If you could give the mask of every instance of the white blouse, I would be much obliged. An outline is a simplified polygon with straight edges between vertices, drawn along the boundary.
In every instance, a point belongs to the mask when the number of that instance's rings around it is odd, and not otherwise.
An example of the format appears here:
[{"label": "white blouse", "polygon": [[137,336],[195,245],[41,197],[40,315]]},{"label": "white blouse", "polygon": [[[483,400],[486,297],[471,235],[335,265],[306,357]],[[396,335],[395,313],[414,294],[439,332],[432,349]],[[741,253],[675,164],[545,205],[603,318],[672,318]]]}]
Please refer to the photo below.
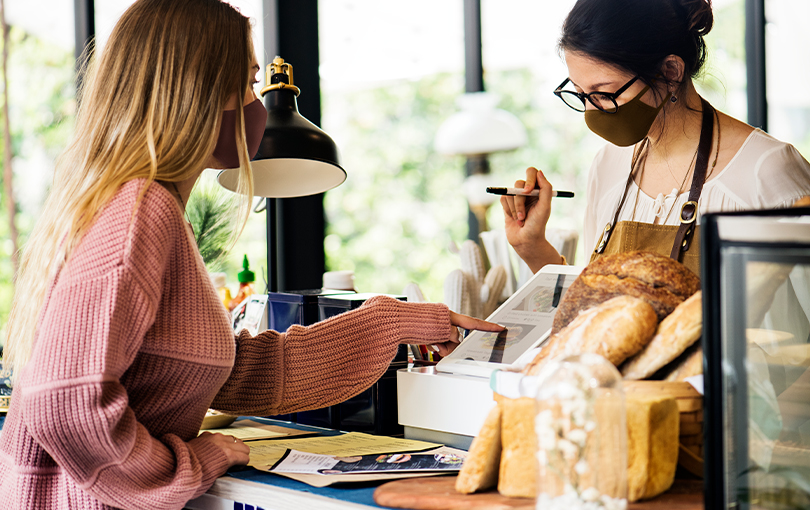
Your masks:
[{"label": "white blouse", "polygon": [[[810,165],[792,145],[780,141],[756,128],[747,138],[737,153],[722,171],[705,183],[698,204],[699,213],[788,207],[801,197],[810,195]],[[629,175],[634,147],[619,147],[608,143],[596,156],[589,172],[583,240],[586,258],[589,258],[606,224],[612,221]],[[689,189],[679,195],[676,188],[667,196],[650,197],[632,182],[618,221],[635,221],[653,224],[678,225],[680,206],[688,200]]]}]

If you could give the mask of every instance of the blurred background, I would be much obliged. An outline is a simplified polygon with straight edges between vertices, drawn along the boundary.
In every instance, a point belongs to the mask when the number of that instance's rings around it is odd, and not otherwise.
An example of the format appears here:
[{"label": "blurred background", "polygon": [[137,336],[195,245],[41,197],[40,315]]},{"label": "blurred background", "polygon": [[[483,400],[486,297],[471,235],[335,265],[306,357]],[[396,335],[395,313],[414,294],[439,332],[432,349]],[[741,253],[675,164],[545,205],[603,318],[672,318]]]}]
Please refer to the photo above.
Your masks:
[{"label": "blurred background", "polygon": [[[469,207],[461,186],[465,176],[465,157],[438,154],[433,143],[441,123],[458,110],[457,98],[465,92],[465,50],[464,1],[460,0],[320,0],[317,4],[318,73],[320,78],[320,125],[337,142],[348,177],[345,183],[322,197],[326,226],[323,241],[326,270],[353,270],[358,291],[400,293],[409,282],[418,282],[429,301],[441,301],[444,277],[460,264],[449,246],[463,242],[470,233]],[[25,243],[51,183],[54,162],[71,135],[76,108],[75,93],[76,23],[87,23],[87,15],[75,15],[74,6],[88,2],[61,0],[4,0],[5,37],[3,44],[1,115],[4,133],[0,206],[0,328],[5,324],[13,292],[14,252]],[[490,155],[491,180],[498,185],[511,186],[529,165],[542,169],[556,188],[576,192],[575,200],[555,200],[550,226],[581,231],[586,179],[592,158],[604,142],[589,131],[582,119],[551,94],[568,73],[556,49],[561,23],[575,1],[480,0],[481,49],[485,89],[498,97],[498,107],[514,114],[526,128],[528,142],[518,149]],[[765,114],[753,117],[776,137],[794,144],[806,159],[810,156],[810,69],[810,34],[802,25],[810,16],[810,1],[801,0],[713,0],[715,25],[708,37],[709,55],[707,70],[696,86],[717,109],[750,122],[745,26],[751,22],[752,4],[764,6]],[[267,262],[266,212],[252,214],[248,227],[233,250],[207,259],[210,271],[225,271],[233,288],[245,254],[257,276],[257,290],[262,291]],[[274,58],[262,49],[275,19],[265,11],[271,0],[235,0],[230,2],[254,20],[254,37],[261,67]],[[126,0],[92,1],[96,51],[102,50],[115,22],[132,1]],[[232,195],[214,184],[215,172],[207,171],[194,197],[228,201]],[[485,213],[490,228],[502,228],[503,215],[497,202]],[[319,91],[303,86],[299,102],[302,106]],[[575,263],[586,263],[580,252]]]}]

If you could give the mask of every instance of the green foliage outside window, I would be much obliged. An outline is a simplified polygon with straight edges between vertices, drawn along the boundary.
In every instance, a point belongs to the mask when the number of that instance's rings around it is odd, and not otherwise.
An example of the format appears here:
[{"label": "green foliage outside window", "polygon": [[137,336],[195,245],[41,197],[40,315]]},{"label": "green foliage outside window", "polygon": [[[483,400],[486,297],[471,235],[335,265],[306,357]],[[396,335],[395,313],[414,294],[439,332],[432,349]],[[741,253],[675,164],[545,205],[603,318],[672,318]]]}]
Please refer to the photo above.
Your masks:
[{"label": "green foliage outside window", "polygon": [[467,236],[466,202],[459,192],[463,171],[463,160],[437,155],[432,148],[435,130],[439,123],[454,112],[460,76],[441,74],[411,82],[400,82],[389,86],[337,95],[324,94],[324,128],[336,138],[348,176],[344,184],[326,194],[325,203],[328,224],[325,245],[328,270],[354,270],[357,290],[368,292],[401,293],[405,285],[412,281],[419,283],[430,301],[442,300],[441,279],[458,265],[455,257],[447,251],[450,240],[461,241]]},{"label": "green foliage outside window", "polygon": [[[458,257],[447,249],[451,242],[459,244],[468,236],[467,202],[461,188],[465,175],[464,158],[438,155],[433,148],[433,139],[440,123],[457,111],[456,98],[464,90],[460,75],[441,74],[377,88],[324,97],[325,128],[338,138],[348,175],[346,183],[326,194],[328,234],[325,242],[328,270],[355,270],[357,288],[362,291],[400,293],[408,282],[418,283],[430,301],[443,301],[443,281],[447,274],[460,266]],[[492,178],[495,185],[511,185],[531,165],[542,168],[557,188],[577,190],[577,199],[555,202],[551,224],[559,228],[580,229],[587,171],[598,144],[589,151],[570,151],[571,144],[594,142],[580,118],[571,117],[564,105],[544,107],[535,103],[537,86],[530,70],[519,69],[486,77],[488,89],[501,95],[500,106],[516,115],[527,126],[529,145],[518,150],[491,156]],[[490,208],[488,219],[491,228],[503,228],[502,208],[497,201]]]},{"label": "green foliage outside window", "polygon": [[[20,234],[19,245],[23,245],[37,218],[46,192],[52,181],[52,170],[42,174],[30,169],[41,168],[43,159],[52,162],[64,148],[73,129],[75,114],[75,65],[73,52],[46,42],[12,25],[9,36],[10,44],[8,67],[10,106],[9,112],[13,153],[12,166],[15,174],[13,182],[17,205],[15,223]],[[0,329],[4,329],[11,304],[13,292],[12,242],[9,236],[9,220],[5,192],[0,193]],[[0,143],[0,167],[4,164],[4,144]],[[4,342],[5,334],[0,334],[0,342]],[[3,121],[0,109],[0,126]]]},{"label": "green foliage outside window", "polygon": [[[367,89],[323,93],[324,127],[339,144],[349,179],[341,186],[326,193],[328,228],[325,244],[328,270],[355,270],[357,288],[362,291],[399,293],[411,281],[418,283],[430,301],[443,301],[442,285],[446,274],[459,267],[458,257],[446,248],[452,242],[461,243],[467,236],[467,204],[460,187],[465,176],[463,157],[448,158],[433,152],[433,139],[440,123],[457,110],[455,100],[463,91],[462,75],[442,74]],[[587,176],[594,155],[606,142],[589,132],[580,114],[576,114],[552,96],[553,86],[563,79],[555,76],[552,84],[529,68],[485,73],[486,89],[501,96],[500,107],[516,115],[527,129],[528,145],[513,152],[490,155],[494,185],[510,185],[523,176],[527,165],[541,169],[556,189],[573,190],[578,196],[574,200],[554,199],[549,227],[582,231]],[[699,80],[696,87],[721,109],[738,118],[745,119],[744,101],[740,110],[739,97],[745,98],[744,4],[738,0],[715,10],[715,27],[707,39],[709,59],[706,73]],[[497,201],[488,211],[489,228],[503,228],[503,213]],[[580,237],[576,264],[587,264]]]}]

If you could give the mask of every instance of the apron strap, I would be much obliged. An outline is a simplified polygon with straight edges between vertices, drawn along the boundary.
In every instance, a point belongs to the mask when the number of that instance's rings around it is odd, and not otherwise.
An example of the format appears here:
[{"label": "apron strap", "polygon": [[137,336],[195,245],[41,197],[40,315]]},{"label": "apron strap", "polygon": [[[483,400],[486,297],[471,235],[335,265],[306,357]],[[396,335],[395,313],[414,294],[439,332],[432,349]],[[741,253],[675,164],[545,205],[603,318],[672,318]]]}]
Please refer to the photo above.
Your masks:
[{"label": "apron strap", "polygon": [[681,223],[676,235],[670,257],[680,262],[684,253],[689,249],[694,232],[698,213],[698,203],[706,177],[712,143],[714,127],[714,109],[705,99],[701,98],[702,106],[702,124],[697,156],[688,201],[683,204],[680,211],[680,219]]},{"label": "apron strap", "polygon": [[631,170],[628,176],[624,190],[614,214],[612,221],[605,226],[600,241],[594,251],[594,253],[603,253],[614,230],[618,222],[619,216],[627,197],[631,185],[638,171],[638,164],[644,152],[648,147],[649,143],[649,139],[645,137],[639,147],[634,152],[631,164]]}]

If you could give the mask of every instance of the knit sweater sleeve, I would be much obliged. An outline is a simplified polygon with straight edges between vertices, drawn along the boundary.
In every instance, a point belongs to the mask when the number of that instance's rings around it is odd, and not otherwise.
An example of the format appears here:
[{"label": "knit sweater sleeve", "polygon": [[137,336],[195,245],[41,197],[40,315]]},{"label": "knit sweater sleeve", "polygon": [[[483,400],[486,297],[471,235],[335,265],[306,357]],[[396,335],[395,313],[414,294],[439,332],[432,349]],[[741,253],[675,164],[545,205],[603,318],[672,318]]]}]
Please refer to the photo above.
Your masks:
[{"label": "knit sweater sleeve", "polygon": [[[213,444],[197,440],[187,443],[171,433],[157,439],[137,420],[120,379],[137,354],[147,331],[154,321],[161,291],[160,282],[170,244],[165,237],[172,235],[172,226],[162,224],[160,216],[147,218],[153,238],[132,242],[131,232],[122,244],[115,220],[93,228],[62,272],[38,324],[34,351],[20,381],[24,423],[33,437],[79,487],[103,503],[118,508],[178,509],[190,499],[204,492],[227,467],[225,455]],[[136,261],[129,260],[124,252],[115,264],[110,254],[116,251],[135,253]],[[130,205],[122,216],[128,222],[132,210]]]},{"label": "knit sweater sleeve", "polygon": [[385,296],[378,296],[369,300],[361,307],[307,327],[293,325],[284,334],[269,330],[252,337],[244,330],[238,335],[236,360],[232,374],[213,402],[212,407],[230,413],[248,415],[272,415],[320,408],[344,401],[358,394],[369,387],[382,376],[392,360],[400,343],[431,344],[443,342],[449,338],[451,329],[448,307],[441,304],[407,303]]}]

